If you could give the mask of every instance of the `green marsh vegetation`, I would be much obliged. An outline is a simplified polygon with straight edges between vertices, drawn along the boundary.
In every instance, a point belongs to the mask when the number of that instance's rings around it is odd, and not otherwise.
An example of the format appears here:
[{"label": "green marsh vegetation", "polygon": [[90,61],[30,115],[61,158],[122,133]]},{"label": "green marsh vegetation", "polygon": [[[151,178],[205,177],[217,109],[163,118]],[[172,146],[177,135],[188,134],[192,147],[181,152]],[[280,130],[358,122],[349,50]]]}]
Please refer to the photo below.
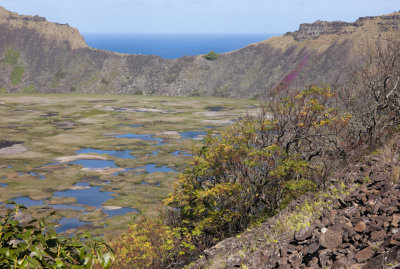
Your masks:
[{"label": "green marsh vegetation", "polygon": [[[92,154],[114,162],[119,167],[135,169],[151,163],[181,171],[186,167],[186,163],[191,157],[172,153],[178,151],[189,153],[201,142],[197,140],[182,140],[178,132],[193,131],[207,132],[210,124],[218,130],[227,128],[218,121],[236,119],[253,110],[257,104],[253,101],[223,99],[127,96],[42,95],[38,94],[1,94],[0,99],[0,131],[2,140],[20,142],[28,151],[11,154],[0,154],[0,183],[7,185],[0,188],[0,202],[20,197],[28,197],[33,200],[43,200],[46,205],[29,207],[27,212],[52,219],[56,221],[65,218],[77,218],[89,221],[90,225],[80,229],[97,234],[105,233],[107,237],[126,229],[128,224],[137,213],[133,212],[109,218],[99,218],[99,214],[92,213],[96,209],[92,206],[83,205],[89,214],[83,218],[81,211],[51,208],[47,204],[58,204],[77,205],[73,197],[54,197],[55,192],[69,190],[78,182],[87,182],[113,194],[103,206],[130,207],[149,215],[155,215],[160,204],[167,197],[178,174],[174,172],[162,172],[146,173],[142,170],[116,171],[102,171],[85,170],[79,165],[55,161],[60,157],[79,155],[75,151],[85,148],[104,150],[128,150],[134,158],[125,159],[105,154]],[[158,139],[163,139],[163,144],[157,145],[158,141],[145,141],[141,139],[117,138],[116,135],[129,133],[152,136]],[[209,114],[208,106],[223,106],[227,110],[220,113]]]}]

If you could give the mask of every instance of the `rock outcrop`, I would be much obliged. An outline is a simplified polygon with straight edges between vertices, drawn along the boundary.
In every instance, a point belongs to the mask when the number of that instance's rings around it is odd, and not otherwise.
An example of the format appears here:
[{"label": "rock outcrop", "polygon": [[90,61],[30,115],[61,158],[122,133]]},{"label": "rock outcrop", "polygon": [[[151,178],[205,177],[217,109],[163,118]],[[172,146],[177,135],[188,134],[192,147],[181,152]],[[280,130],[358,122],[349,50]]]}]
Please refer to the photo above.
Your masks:
[{"label": "rock outcrop", "polygon": [[28,29],[38,34],[43,38],[51,42],[55,42],[59,46],[63,46],[63,43],[67,43],[71,49],[87,48],[88,47],[83,37],[77,29],[71,27],[67,24],[52,23],[47,21],[46,18],[37,15],[33,16],[20,15],[16,13],[10,12],[0,6],[0,24],[5,24],[9,27],[9,31],[17,30],[21,30]]},{"label": "rock outcrop", "polygon": [[345,22],[341,21],[333,21],[335,22],[321,21],[319,20],[313,23],[309,23],[301,24],[298,31],[285,33],[286,35],[291,36],[297,41],[303,41],[309,39],[315,39],[322,35],[348,35],[354,33],[358,28],[366,25],[371,22],[379,20],[380,21],[376,23],[379,25],[380,31],[398,31],[400,28],[400,12],[395,12],[395,13],[383,16],[375,17],[370,16],[368,17],[360,17],[356,22],[352,23]]},{"label": "rock outcrop", "polygon": [[294,232],[288,231],[280,233],[273,232],[295,212],[296,204],[301,204],[303,199],[297,201],[278,215],[259,227],[243,233],[239,238],[230,238],[219,243],[214,247],[205,251],[204,257],[197,261],[191,268],[355,268],[400,268],[400,187],[399,178],[400,172],[399,147],[395,143],[395,148],[391,150],[390,158],[386,159],[387,155],[379,158],[372,158],[363,163],[347,169],[342,175],[340,181],[348,186],[352,186],[353,191],[344,198],[325,197],[325,202],[329,200],[333,203],[324,203],[329,206],[321,210],[315,219],[305,227]]},{"label": "rock outcrop", "polygon": [[382,16],[361,19],[354,23],[332,22],[318,22],[301,26],[299,31],[263,41],[232,52],[221,54],[217,61],[207,61],[201,56],[189,56],[171,60],[149,55],[129,55],[94,49],[88,47],[79,32],[65,24],[52,23],[39,16],[22,16],[0,8],[0,92],[81,93],[89,94],[93,93],[163,95],[202,95],[232,97],[252,97],[263,96],[277,85],[288,74],[302,65],[302,70],[291,84],[295,87],[299,87],[316,84],[336,82],[362,61],[364,55],[360,48],[366,47],[377,40],[400,37],[399,25],[400,19],[398,13]]}]

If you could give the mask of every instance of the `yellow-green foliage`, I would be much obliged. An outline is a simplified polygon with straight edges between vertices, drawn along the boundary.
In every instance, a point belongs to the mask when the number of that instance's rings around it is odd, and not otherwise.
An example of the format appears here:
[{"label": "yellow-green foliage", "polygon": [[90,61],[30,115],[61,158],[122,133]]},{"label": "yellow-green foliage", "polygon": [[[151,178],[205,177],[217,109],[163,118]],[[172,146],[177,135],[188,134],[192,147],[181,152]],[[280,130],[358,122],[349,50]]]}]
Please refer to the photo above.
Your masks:
[{"label": "yellow-green foliage", "polygon": [[311,225],[312,220],[313,220],[322,214],[323,210],[327,209],[332,205],[332,200],[336,200],[347,196],[354,190],[354,186],[346,186],[342,181],[339,186],[335,187],[331,186],[330,191],[322,191],[318,192],[314,195],[315,199],[314,201],[305,200],[301,205],[297,206],[295,211],[282,219],[279,219],[273,227],[273,229],[277,234],[284,232],[293,231],[298,231]]},{"label": "yellow-green foliage", "polygon": [[194,251],[195,247],[191,242],[191,237],[186,230],[178,228],[172,228],[164,223],[160,218],[151,219],[147,218],[143,219],[131,225],[128,230],[113,247],[116,253],[116,259],[112,268],[136,268],[140,269],[147,268],[166,268],[168,264],[172,264],[176,260],[180,259],[183,264],[187,258],[187,254]]},{"label": "yellow-green foliage", "polygon": [[263,116],[238,123],[228,131],[217,137],[209,135],[205,140],[202,148],[190,165],[179,178],[174,191],[166,201],[168,205],[180,208],[184,227],[195,230],[200,234],[206,231],[207,237],[206,241],[218,240],[241,231],[254,221],[267,215],[271,216],[288,204],[291,200],[308,191],[315,189],[316,183],[314,179],[319,178],[323,172],[322,165],[315,156],[319,155],[321,145],[325,145],[325,150],[333,155],[335,148],[325,141],[334,128],[346,122],[346,118],[340,117],[335,109],[327,106],[327,100],[333,96],[329,88],[312,87],[289,98],[281,99],[274,108],[274,120],[267,119]]},{"label": "yellow-green foliage", "polygon": [[324,207],[324,203],[320,201],[313,202],[305,201],[303,205],[297,207],[294,213],[291,214],[286,218],[282,221],[280,220],[276,222],[275,228],[277,232],[290,231],[298,231],[310,225],[312,220],[316,217],[320,215]]}]

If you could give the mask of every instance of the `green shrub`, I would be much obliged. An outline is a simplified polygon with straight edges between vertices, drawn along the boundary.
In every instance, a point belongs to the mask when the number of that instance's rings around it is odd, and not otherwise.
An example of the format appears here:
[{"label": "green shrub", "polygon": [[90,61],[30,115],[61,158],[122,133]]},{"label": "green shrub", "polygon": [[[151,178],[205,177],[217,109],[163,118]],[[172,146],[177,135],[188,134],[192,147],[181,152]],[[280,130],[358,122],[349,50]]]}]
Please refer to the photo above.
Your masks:
[{"label": "green shrub", "polygon": [[347,118],[338,114],[336,109],[329,106],[328,101],[333,95],[329,88],[312,87],[304,91],[290,94],[276,102],[270,108],[274,117],[270,117],[265,108],[258,118],[242,121],[218,137],[207,135],[200,151],[187,168],[180,176],[172,194],[165,202],[170,206],[180,209],[181,226],[199,235],[197,239],[206,245],[211,245],[224,238],[242,231],[257,219],[274,215],[295,198],[308,191],[315,189],[317,185],[323,184],[324,176],[329,168],[324,166],[324,161],[330,158],[339,158],[336,143],[338,133],[347,122]]},{"label": "green shrub", "polygon": [[13,69],[12,73],[10,75],[10,80],[12,84],[16,86],[17,85],[22,81],[22,76],[25,71],[23,67],[19,66],[15,66]]},{"label": "green shrub", "polygon": [[219,58],[219,54],[215,53],[214,51],[210,51],[209,53],[203,56],[203,58],[210,61],[214,61],[218,59]]},{"label": "green shrub", "polygon": [[62,79],[66,77],[67,73],[68,72],[59,71],[55,74],[55,78],[58,79]]},{"label": "green shrub", "polygon": [[12,84],[12,85],[17,86],[22,80],[22,76],[25,71],[23,67],[18,65],[18,61],[20,56],[20,52],[9,49],[6,51],[5,56],[4,62],[10,64],[13,68],[13,69],[10,75],[10,80]]},{"label": "green shrub", "polygon": [[35,86],[31,85],[29,86],[27,86],[23,88],[23,93],[35,93],[36,91]]},{"label": "green shrub", "polygon": [[8,49],[5,55],[5,57],[4,62],[9,64],[13,66],[17,65],[18,64],[18,60],[20,56],[20,52],[19,51],[15,51],[10,49]]},{"label": "green shrub", "polygon": [[170,268],[176,266],[172,268],[178,268],[177,264],[184,265],[189,258],[191,253],[195,251],[195,247],[191,241],[191,236],[187,231],[179,228],[173,228],[167,225],[160,216],[155,218],[143,218],[130,226],[128,230],[113,246],[116,254],[116,258],[112,268],[130,268],[134,269],[155,268]]},{"label": "green shrub", "polygon": [[190,93],[191,98],[192,97],[197,97],[201,96],[201,95],[198,89],[196,89],[194,90]]},{"label": "green shrub", "polygon": [[88,235],[80,238],[76,237],[69,237],[69,238],[58,236],[53,227],[45,226],[45,222],[34,219],[25,225],[21,224],[18,217],[21,207],[16,205],[15,210],[8,210],[5,216],[0,219],[0,268],[92,268],[95,264],[99,264],[104,268],[110,268],[114,256],[112,251],[103,241],[92,238]]}]

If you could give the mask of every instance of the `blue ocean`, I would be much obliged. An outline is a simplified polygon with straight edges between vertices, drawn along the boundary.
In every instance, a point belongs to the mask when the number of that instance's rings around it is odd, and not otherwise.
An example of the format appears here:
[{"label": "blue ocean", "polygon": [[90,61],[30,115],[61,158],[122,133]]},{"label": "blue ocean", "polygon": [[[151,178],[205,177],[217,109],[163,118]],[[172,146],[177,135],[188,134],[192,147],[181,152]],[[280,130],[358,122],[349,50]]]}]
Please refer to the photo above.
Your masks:
[{"label": "blue ocean", "polygon": [[228,52],[242,48],[252,43],[263,41],[270,37],[279,34],[133,34],[87,33],[83,35],[87,43],[90,47],[122,53],[150,55],[157,55],[169,59],[178,58],[184,56],[190,56],[202,54],[206,54],[212,50],[218,53]]}]

